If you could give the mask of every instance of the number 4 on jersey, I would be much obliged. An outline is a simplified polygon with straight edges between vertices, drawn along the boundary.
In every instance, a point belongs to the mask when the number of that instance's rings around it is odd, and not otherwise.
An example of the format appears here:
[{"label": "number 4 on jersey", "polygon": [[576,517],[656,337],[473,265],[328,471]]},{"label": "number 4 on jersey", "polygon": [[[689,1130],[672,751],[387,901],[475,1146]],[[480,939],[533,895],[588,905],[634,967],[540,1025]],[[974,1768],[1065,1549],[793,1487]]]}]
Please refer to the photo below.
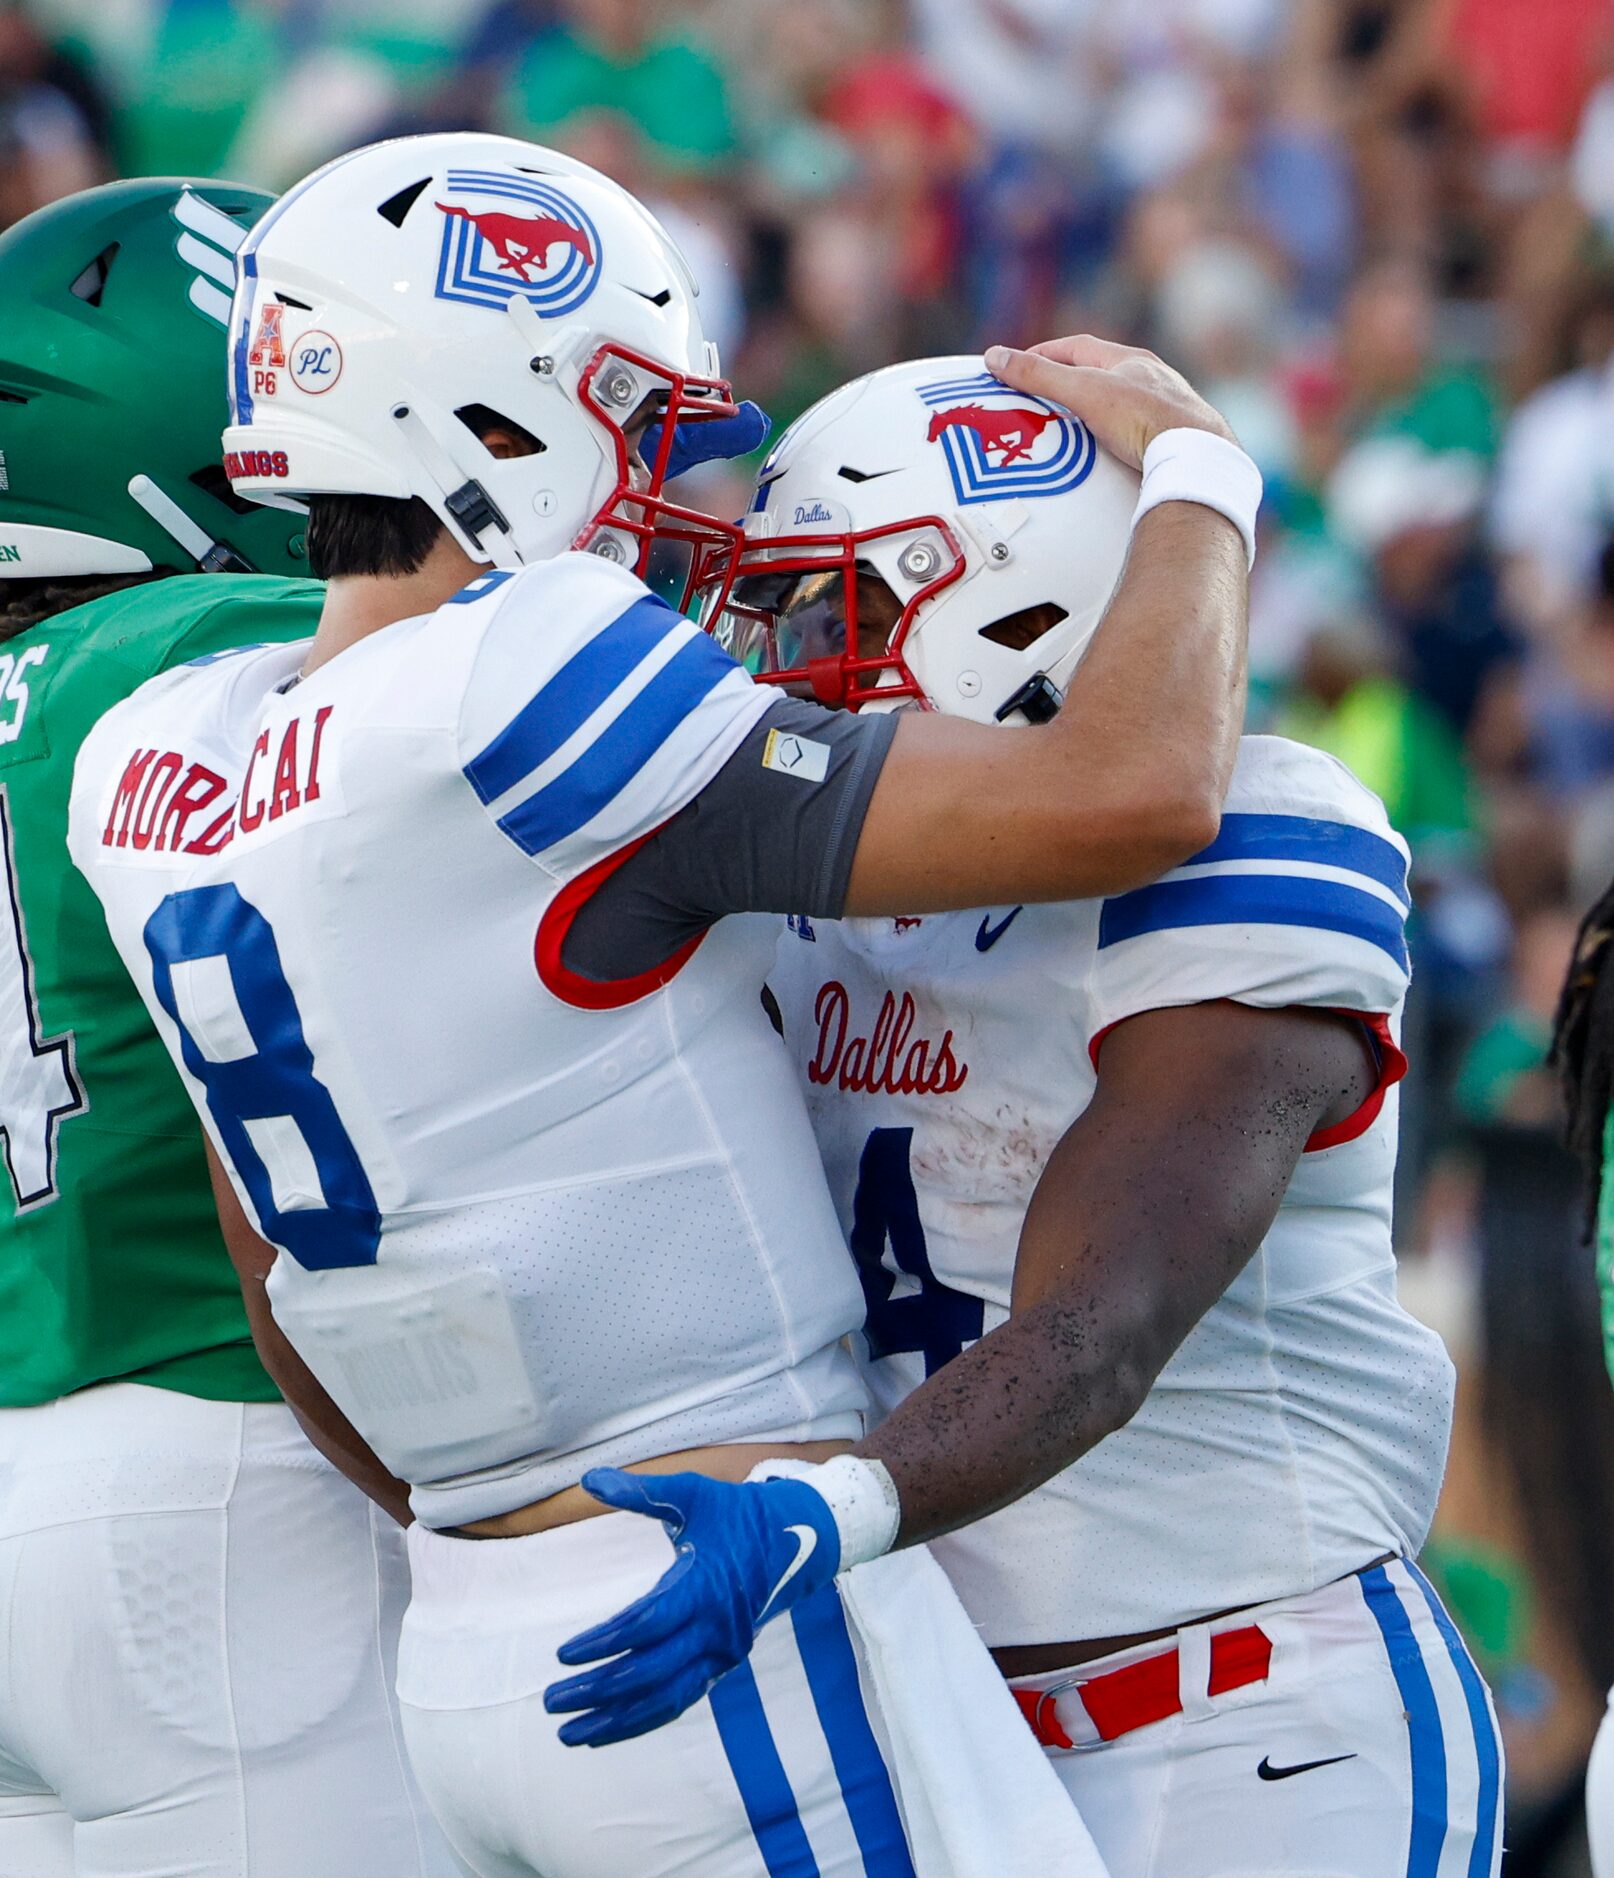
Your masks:
[{"label": "number 4 on jersey", "polygon": [[[882,1127],[872,1130],[861,1157],[850,1239],[868,1305],[865,1332],[872,1359],[908,1352],[923,1352],[927,1377],[983,1334],[983,1300],[945,1286],[933,1274],[910,1166],[912,1127]],[[895,1296],[902,1274],[918,1283],[904,1295]],[[892,1272],[883,1261],[887,1242],[898,1271]]]},{"label": "number 4 on jersey", "polygon": [[56,1199],[55,1170],[57,1131],[61,1120],[85,1110],[88,1105],[75,1071],[72,1035],[45,1039],[35,995],[33,968],[27,945],[13,843],[10,808],[6,787],[0,784],[0,864],[4,873],[4,900],[0,907],[0,1143],[18,1212]]}]

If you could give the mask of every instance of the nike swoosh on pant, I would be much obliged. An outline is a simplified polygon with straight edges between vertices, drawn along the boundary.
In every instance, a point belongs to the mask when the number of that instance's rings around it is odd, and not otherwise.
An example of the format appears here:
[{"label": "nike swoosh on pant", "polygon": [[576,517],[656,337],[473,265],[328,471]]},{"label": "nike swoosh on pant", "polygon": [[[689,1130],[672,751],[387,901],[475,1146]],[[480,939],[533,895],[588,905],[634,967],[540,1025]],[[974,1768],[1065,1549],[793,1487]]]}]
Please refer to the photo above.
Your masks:
[{"label": "nike swoosh on pant", "polygon": [[1267,1781],[1280,1780],[1358,1757],[1352,1753],[1281,1767],[1273,1767],[1269,1759],[1264,1757],[1257,1770],[1258,1778]]}]

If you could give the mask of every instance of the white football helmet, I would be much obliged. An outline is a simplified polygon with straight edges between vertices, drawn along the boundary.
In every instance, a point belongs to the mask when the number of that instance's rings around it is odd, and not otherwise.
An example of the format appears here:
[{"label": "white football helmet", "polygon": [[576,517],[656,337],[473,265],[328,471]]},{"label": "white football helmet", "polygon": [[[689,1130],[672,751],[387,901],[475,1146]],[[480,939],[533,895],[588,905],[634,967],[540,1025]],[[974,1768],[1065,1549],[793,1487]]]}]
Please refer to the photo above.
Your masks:
[{"label": "white football helmet", "polygon": [[[677,422],[733,413],[729,390],[701,327],[695,280],[678,248],[637,199],[599,172],[547,148],[510,138],[454,133],[395,139],[338,158],[290,190],[254,227],[241,250],[231,324],[231,425],[225,434],[226,469],[237,493],[264,503],[328,493],[423,498],[471,557],[508,567],[579,547],[642,570],[655,532],[711,540],[715,524],[665,501],[660,492]],[[496,460],[476,430],[499,418],[530,433],[540,447],[530,456]],[[647,403],[664,424],[656,463],[639,465],[627,428]]]},{"label": "white football helmet", "polygon": [[[742,543],[707,547],[698,570],[706,624],[755,677],[851,708],[917,699],[949,713],[981,721],[1040,721],[1053,714],[1112,594],[1127,552],[1140,478],[1099,447],[1087,427],[1054,405],[1012,389],[988,373],[978,355],[904,363],[872,373],[831,394],[793,423],[763,466]],[[878,656],[858,649],[858,574],[885,582],[899,612]]]}]

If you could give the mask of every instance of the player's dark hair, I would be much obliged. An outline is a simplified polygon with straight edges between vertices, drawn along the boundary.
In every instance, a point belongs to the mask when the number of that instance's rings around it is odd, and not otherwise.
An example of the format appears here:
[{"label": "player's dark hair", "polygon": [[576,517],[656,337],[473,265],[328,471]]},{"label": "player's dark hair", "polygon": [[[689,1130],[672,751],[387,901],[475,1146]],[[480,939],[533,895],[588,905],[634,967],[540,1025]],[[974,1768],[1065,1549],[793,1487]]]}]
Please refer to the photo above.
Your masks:
[{"label": "player's dark hair", "polygon": [[369,495],[316,495],[308,498],[307,552],[311,574],[323,580],[345,576],[402,576],[418,572],[442,533],[442,525],[429,506],[418,497],[402,499]]},{"label": "player's dark hair", "polygon": [[182,570],[167,565],[140,572],[0,581],[0,644],[59,614],[109,595],[132,587],[176,576]]},{"label": "player's dark hair", "polygon": [[1588,1234],[1595,1222],[1602,1180],[1602,1136],[1614,1088],[1614,933],[1614,885],[1613,881],[1583,919],[1557,1011],[1549,1060],[1559,1075],[1567,1117],[1566,1140],[1586,1168],[1589,1189],[1586,1219]]},{"label": "player's dark hair", "polygon": [[[307,550],[311,574],[322,580],[345,576],[403,576],[418,572],[443,532],[441,521],[420,497],[404,499],[369,495],[319,495],[308,498]],[[545,446],[518,422],[481,403],[457,409],[457,419],[484,442],[495,431],[504,432],[524,452],[541,452]]]}]

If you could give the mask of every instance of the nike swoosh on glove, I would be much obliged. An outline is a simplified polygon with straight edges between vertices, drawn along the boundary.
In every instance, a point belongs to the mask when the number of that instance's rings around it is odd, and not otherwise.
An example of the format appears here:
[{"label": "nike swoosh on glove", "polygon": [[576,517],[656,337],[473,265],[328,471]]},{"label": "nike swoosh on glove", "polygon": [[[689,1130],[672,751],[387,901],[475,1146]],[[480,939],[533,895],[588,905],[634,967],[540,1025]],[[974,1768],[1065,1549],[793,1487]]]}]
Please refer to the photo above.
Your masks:
[{"label": "nike swoosh on glove", "polygon": [[[744,457],[763,447],[772,429],[771,419],[757,404],[745,400],[732,417],[686,421],[676,425],[664,481],[672,481],[700,464]],[[663,425],[659,423],[646,426],[639,455],[646,465],[654,466],[660,448]]]},{"label": "nike swoosh on glove", "polygon": [[583,1487],[608,1506],[662,1520],[679,1556],[650,1591],[608,1620],[566,1641],[556,1654],[564,1665],[601,1665],[548,1686],[543,1700],[549,1713],[574,1715],[558,1732],[567,1745],[601,1746],[649,1733],[692,1707],[720,1677],[746,1659],[759,1627],[832,1582],[841,1561],[841,1542],[835,1518],[822,1494],[794,1478],[732,1484],[689,1472],[658,1477],[597,1468],[583,1475]]}]

